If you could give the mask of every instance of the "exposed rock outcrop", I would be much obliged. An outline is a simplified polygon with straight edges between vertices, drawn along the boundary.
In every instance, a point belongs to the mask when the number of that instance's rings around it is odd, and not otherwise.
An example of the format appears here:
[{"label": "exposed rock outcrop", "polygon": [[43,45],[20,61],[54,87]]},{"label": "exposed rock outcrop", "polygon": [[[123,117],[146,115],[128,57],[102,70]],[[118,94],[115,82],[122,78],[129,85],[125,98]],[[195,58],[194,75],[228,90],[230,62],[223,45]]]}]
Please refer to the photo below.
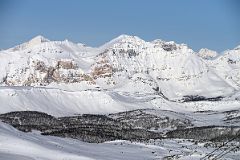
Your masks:
[{"label": "exposed rock outcrop", "polygon": [[53,82],[62,83],[79,83],[83,81],[87,81],[91,84],[96,84],[90,74],[87,74],[82,71],[73,60],[60,60],[56,62],[56,65],[48,66],[42,61],[38,60],[35,60],[30,62],[29,66],[22,70],[18,70],[17,72],[20,76],[12,75],[13,76],[8,75],[4,80],[4,83],[11,86],[22,85],[26,86],[43,85],[48,85],[48,84]]}]

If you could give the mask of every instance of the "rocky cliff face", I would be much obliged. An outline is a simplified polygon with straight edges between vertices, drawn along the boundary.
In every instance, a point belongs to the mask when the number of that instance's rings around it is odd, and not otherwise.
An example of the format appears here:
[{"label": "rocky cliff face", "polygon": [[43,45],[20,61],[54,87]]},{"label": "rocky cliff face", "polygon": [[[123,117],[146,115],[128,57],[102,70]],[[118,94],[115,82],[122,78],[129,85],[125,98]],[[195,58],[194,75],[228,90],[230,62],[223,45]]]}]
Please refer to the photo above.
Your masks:
[{"label": "rocky cliff face", "polygon": [[94,83],[93,78],[79,70],[77,65],[75,64],[73,60],[65,59],[63,59],[61,60],[56,61],[56,65],[51,66],[47,66],[43,61],[35,60],[31,61],[29,65],[24,68],[20,70],[17,70],[17,74],[15,71],[14,75],[8,74],[4,79],[3,83],[4,83],[9,86],[29,86],[44,85],[48,85],[48,84],[53,82],[62,83],[75,83],[79,82],[86,81],[90,83]]}]

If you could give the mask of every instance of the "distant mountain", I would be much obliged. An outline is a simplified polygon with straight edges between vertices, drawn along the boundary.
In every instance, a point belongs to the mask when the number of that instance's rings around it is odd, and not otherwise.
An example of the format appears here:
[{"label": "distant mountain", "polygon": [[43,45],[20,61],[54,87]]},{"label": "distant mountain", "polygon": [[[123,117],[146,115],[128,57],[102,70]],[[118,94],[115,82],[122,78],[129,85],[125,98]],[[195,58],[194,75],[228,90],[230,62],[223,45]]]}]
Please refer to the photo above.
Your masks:
[{"label": "distant mountain", "polygon": [[[80,43],[74,43],[68,40],[60,41],[51,41],[41,36],[36,37],[29,41],[12,48],[0,51],[0,137],[2,145],[0,145],[0,159],[57,159],[85,159],[106,159],[105,157],[112,159],[170,159],[179,158],[186,159],[218,157],[224,153],[226,159],[239,159],[239,150],[236,150],[239,139],[240,125],[240,46],[221,54],[207,49],[201,49],[197,54],[185,44],[178,44],[172,41],[168,42],[159,39],[149,42],[143,40],[136,36],[121,35],[98,48],[91,47]],[[94,143],[106,142],[101,144]]]},{"label": "distant mountain", "polygon": [[198,53],[199,56],[204,59],[212,59],[218,56],[218,53],[215,51],[210,50],[206,48],[202,48],[204,49],[200,49]]},{"label": "distant mountain", "polygon": [[51,41],[41,36],[38,36],[27,42],[6,50],[0,51],[0,82],[1,86],[50,86],[54,85],[61,86],[69,86],[73,84],[87,89],[90,88],[107,89],[113,91],[122,92],[152,94],[158,94],[169,100],[178,101],[221,98],[231,96],[239,91],[240,79],[239,68],[240,70],[240,51],[239,47],[232,50],[227,50],[221,55],[214,51],[206,49],[202,49],[197,53],[184,44],[178,44],[172,41],[168,42],[159,39],[151,42],[147,42],[136,36],[121,35],[96,49],[82,44],[76,44],[67,40],[63,41]]}]

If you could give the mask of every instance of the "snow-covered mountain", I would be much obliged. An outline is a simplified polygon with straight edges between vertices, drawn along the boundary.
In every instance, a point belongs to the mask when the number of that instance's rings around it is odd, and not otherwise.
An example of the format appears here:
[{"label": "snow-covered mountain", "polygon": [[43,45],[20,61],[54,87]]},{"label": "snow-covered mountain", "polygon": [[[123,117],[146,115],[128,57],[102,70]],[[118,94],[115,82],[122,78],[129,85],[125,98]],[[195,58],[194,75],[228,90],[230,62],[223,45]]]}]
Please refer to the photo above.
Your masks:
[{"label": "snow-covered mountain", "polygon": [[[138,37],[125,35],[122,35],[97,48],[91,47],[79,43],[77,44],[67,40],[63,41],[51,41],[41,36],[37,36],[30,41],[0,52],[0,100],[3,106],[0,110],[1,113],[20,110],[35,110],[48,113],[57,116],[70,115],[82,113],[110,113],[143,108],[158,108],[177,111],[182,110],[201,110],[231,108],[233,109],[239,106],[239,101],[234,101],[240,97],[239,86],[240,80],[239,69],[240,53],[238,48],[226,51],[223,55],[219,55],[215,58],[205,59],[184,44],[178,44],[172,41],[168,42],[159,39],[150,42],[146,42]],[[190,105],[182,103],[174,103],[178,101],[220,100],[223,98],[225,103],[211,102],[205,106],[205,102],[194,103]]]},{"label": "snow-covered mountain", "polygon": [[[79,43],[74,43],[68,40],[60,41],[51,41],[41,36],[37,36],[30,41],[9,49],[0,51],[0,159],[57,159],[86,159],[131,159],[170,159],[174,158],[191,159],[198,159],[204,157],[218,157],[219,154],[228,153],[225,157],[229,159],[239,159],[239,150],[231,150],[236,148],[240,143],[231,139],[239,137],[240,75],[240,46],[226,51],[222,54],[206,49],[201,49],[197,54],[185,44],[178,44],[172,41],[168,42],[159,39],[147,42],[135,36],[122,35],[98,47],[92,47]],[[99,144],[89,144],[78,140],[89,142],[106,142]],[[23,133],[6,124],[9,124],[22,131],[32,133]],[[225,140],[226,145],[219,149]],[[140,142],[131,142],[141,140]]]},{"label": "snow-covered mountain", "polygon": [[237,48],[227,51],[222,55],[217,56],[216,52],[205,49],[200,50],[197,54],[185,44],[177,44],[172,41],[168,42],[161,40],[155,40],[151,42],[147,42],[135,36],[122,35],[97,48],[90,47],[82,44],[76,44],[67,40],[63,41],[51,41],[41,36],[37,36],[30,41],[0,52],[0,81],[2,86],[44,86],[73,84],[79,86],[84,86],[84,88],[96,88],[135,93],[158,93],[163,94],[165,98],[173,100],[180,100],[190,96],[191,98],[198,97],[213,98],[230,96],[239,89],[238,61],[240,50]]},{"label": "snow-covered mountain", "polygon": [[[178,99],[190,95],[202,96],[211,98],[214,97],[225,96],[230,94],[234,91],[233,87],[220,78],[217,73],[212,71],[203,60],[198,57],[194,51],[184,44],[177,44],[173,42],[165,42],[160,40],[156,40],[152,42],[146,42],[137,37],[124,35],[119,37],[111,42],[112,46],[107,48],[104,53],[99,54],[98,59],[102,60],[106,66],[110,66],[109,70],[113,72],[113,76],[115,76],[113,83],[119,84],[118,77],[124,78],[126,82],[132,83],[131,79],[132,80],[139,83],[142,83],[149,88],[157,88],[159,92],[163,93],[168,99]],[[138,80],[134,77],[138,73]],[[128,91],[130,87],[126,87]],[[128,86],[133,86],[132,84]]]},{"label": "snow-covered mountain", "polygon": [[201,58],[206,59],[212,59],[218,56],[218,53],[216,51],[210,50],[206,48],[203,48],[199,50],[198,54]]},{"label": "snow-covered mountain", "polygon": [[240,63],[240,48],[239,46],[231,50],[226,50],[222,55],[218,57],[213,61],[209,63],[209,66],[215,70],[222,78],[237,89],[239,89],[240,83],[240,69],[239,71]]}]

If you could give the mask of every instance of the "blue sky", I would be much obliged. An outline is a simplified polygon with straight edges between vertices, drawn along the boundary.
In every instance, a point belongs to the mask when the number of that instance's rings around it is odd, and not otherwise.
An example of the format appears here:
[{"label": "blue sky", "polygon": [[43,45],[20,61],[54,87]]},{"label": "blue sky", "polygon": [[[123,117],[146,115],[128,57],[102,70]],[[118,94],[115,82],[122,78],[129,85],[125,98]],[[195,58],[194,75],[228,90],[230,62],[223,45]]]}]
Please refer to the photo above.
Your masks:
[{"label": "blue sky", "polygon": [[201,48],[209,48],[220,52],[224,50],[233,48],[240,44],[240,0],[0,0],[0,48],[8,48],[26,41],[37,35],[42,35],[51,40],[61,40],[68,39],[74,42],[79,42],[94,46],[98,46],[122,34],[136,35],[145,40],[150,41],[155,39],[172,40],[181,43],[186,43],[197,52]]}]

